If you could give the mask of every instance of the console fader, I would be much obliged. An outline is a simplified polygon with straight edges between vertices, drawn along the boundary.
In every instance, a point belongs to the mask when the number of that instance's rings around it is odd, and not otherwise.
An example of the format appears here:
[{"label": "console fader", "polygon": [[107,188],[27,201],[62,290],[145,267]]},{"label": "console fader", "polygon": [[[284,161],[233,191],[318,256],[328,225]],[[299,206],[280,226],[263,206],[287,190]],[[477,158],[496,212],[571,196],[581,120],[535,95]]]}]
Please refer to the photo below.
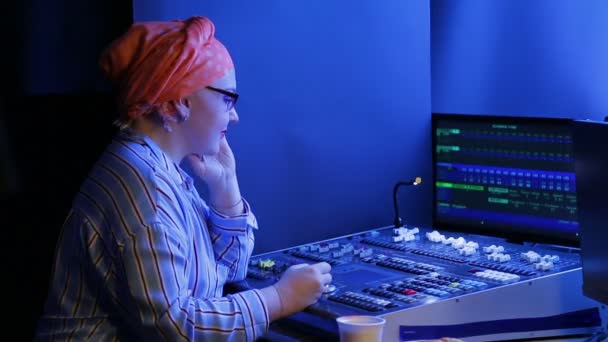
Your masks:
[{"label": "console fader", "polygon": [[325,261],[332,265],[333,281],[320,301],[303,312],[283,320],[283,324],[296,326],[328,339],[337,339],[336,317],[344,315],[377,315],[385,318],[384,338],[387,342],[437,338],[446,336],[459,337],[469,341],[501,340],[590,333],[601,324],[596,304],[582,295],[581,267],[578,249],[559,246],[511,243],[504,239],[488,236],[445,232],[409,226],[399,228],[387,227],[253,256],[249,266],[247,279],[239,285],[248,288],[261,288],[276,282],[288,267],[295,264]]}]

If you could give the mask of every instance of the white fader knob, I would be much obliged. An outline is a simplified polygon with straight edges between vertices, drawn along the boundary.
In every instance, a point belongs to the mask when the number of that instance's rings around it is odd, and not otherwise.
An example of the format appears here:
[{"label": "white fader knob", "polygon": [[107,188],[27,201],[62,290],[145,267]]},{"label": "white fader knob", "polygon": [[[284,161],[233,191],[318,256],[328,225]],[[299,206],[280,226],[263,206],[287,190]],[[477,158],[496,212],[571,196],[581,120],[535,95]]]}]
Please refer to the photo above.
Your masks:
[{"label": "white fader knob", "polygon": [[435,230],[431,232],[427,232],[426,235],[427,239],[433,242],[441,242],[445,241],[445,236],[439,233],[439,232]]},{"label": "white fader knob", "polygon": [[534,264],[535,269],[543,271],[548,271],[552,270],[554,265],[552,262],[548,261],[541,261],[541,262]]}]

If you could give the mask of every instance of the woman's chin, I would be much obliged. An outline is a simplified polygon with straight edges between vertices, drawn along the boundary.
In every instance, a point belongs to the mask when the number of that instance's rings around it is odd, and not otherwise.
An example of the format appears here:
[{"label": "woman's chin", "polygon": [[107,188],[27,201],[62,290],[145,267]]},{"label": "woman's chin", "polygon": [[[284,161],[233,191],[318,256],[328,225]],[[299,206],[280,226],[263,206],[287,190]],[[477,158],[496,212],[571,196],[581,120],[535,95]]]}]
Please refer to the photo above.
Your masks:
[{"label": "woman's chin", "polygon": [[219,152],[219,146],[217,146],[213,148],[209,148],[204,151],[205,152],[200,155],[209,156],[213,156],[218,154]]}]

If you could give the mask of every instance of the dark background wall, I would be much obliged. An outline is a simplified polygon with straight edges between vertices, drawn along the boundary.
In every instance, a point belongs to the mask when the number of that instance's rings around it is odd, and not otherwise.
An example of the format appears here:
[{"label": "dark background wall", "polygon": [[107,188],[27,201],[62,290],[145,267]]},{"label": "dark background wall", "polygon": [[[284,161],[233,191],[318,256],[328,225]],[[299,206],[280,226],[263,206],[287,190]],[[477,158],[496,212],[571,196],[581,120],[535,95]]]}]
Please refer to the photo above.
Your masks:
[{"label": "dark background wall", "polygon": [[7,294],[10,319],[33,328],[46,293],[52,253],[59,228],[78,185],[113,132],[114,104],[97,68],[97,58],[103,47],[136,19],[164,19],[199,14],[210,15],[218,25],[218,34],[234,55],[242,100],[238,107],[242,122],[231,130],[230,140],[237,154],[242,190],[254,205],[261,224],[257,253],[392,223],[390,192],[395,180],[421,175],[427,180],[423,187],[401,191],[402,216],[409,223],[426,224],[430,221],[430,111],[447,112],[602,118],[608,114],[608,97],[604,96],[608,77],[608,4],[601,0],[571,1],[476,0],[388,1],[381,3],[336,1],[322,4],[321,13],[306,1],[220,2],[111,1],[33,0],[2,7],[4,40],[3,81],[0,85],[0,204],[5,242],[3,248],[9,286]]},{"label": "dark background wall", "polygon": [[10,289],[4,292],[5,310],[13,327],[26,327],[13,331],[22,339],[27,340],[32,332],[46,294],[53,250],[60,226],[82,179],[113,133],[114,103],[97,66],[97,57],[105,45],[127,28],[132,21],[132,5],[130,1],[115,0],[97,1],[57,0],[50,1],[29,0],[2,4],[3,54],[2,78],[0,96],[0,207],[3,236],[4,280]]}]

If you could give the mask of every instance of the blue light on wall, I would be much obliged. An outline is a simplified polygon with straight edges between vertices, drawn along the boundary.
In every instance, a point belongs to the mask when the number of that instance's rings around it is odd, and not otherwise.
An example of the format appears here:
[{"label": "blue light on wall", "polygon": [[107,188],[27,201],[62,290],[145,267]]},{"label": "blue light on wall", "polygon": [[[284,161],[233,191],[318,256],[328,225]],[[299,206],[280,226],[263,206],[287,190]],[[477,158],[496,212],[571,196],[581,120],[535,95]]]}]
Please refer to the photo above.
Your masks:
[{"label": "blue light on wall", "polygon": [[608,85],[608,2],[601,0],[572,1],[568,0],[494,0],[490,1],[476,0],[432,0],[431,5],[432,57],[432,110],[438,112],[520,115],[601,119],[608,114],[608,98],[606,90]]},{"label": "blue light on wall", "polygon": [[[381,4],[365,1],[233,1],[229,3],[217,1],[134,0],[134,20],[166,20],[197,15],[209,16],[215,23],[218,37],[231,50],[237,69],[240,123],[231,129],[229,138],[237,157],[239,178],[244,196],[251,202],[260,223],[255,253],[262,252],[389,225],[393,221],[392,187],[396,181],[420,176],[430,181],[430,64],[429,1],[384,0]],[[406,223],[429,224],[431,220],[430,183],[424,183],[419,188],[400,191],[401,215]]]}]

